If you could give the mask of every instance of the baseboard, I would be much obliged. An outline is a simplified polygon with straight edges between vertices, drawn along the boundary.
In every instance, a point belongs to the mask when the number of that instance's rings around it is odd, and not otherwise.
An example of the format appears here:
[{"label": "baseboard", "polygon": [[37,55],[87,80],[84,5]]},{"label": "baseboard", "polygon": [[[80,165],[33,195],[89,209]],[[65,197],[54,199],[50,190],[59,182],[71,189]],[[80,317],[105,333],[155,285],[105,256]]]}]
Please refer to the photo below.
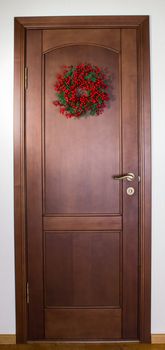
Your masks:
[{"label": "baseboard", "polygon": [[151,337],[151,342],[154,344],[165,344],[165,334],[152,334]]},{"label": "baseboard", "polygon": [[0,344],[16,344],[16,335],[14,334],[0,334]]},{"label": "baseboard", "polygon": [[[0,334],[0,344],[16,344],[16,335],[14,334]],[[151,336],[151,340],[152,344],[165,344],[165,334],[152,334]]]}]

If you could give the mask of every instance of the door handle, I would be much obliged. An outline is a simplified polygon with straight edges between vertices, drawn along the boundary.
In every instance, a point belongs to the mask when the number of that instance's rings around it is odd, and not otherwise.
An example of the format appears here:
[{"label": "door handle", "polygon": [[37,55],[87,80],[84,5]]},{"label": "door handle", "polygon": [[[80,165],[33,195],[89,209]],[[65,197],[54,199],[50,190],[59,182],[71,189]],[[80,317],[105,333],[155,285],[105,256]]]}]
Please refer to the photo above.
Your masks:
[{"label": "door handle", "polygon": [[125,174],[120,176],[120,175],[112,177],[116,180],[122,180],[127,179],[128,181],[132,181],[136,178],[135,177],[134,173],[128,172],[130,173]]}]

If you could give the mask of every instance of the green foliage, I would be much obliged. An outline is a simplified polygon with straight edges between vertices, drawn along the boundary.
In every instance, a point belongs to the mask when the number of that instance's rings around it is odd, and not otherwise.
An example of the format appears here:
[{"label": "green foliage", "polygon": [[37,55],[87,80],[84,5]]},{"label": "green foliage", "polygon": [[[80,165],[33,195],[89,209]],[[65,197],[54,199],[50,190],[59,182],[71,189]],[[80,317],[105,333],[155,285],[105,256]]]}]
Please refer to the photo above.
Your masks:
[{"label": "green foliage", "polygon": [[96,103],[92,105],[91,108],[90,114],[94,116],[96,114],[97,110],[97,104]]},{"label": "green foliage", "polygon": [[90,80],[94,82],[97,80],[96,77],[96,76],[95,72],[90,72],[87,76],[86,75],[84,79],[86,80]]},{"label": "green foliage", "polygon": [[70,67],[72,68],[66,73],[64,77],[66,78],[73,75],[73,73],[75,69],[74,67]]},{"label": "green foliage", "polygon": [[65,94],[66,93],[62,92],[58,94],[57,95],[61,104],[66,105]]},{"label": "green foliage", "polygon": [[76,114],[75,110],[70,106],[68,106],[67,109],[67,111],[74,115]]},{"label": "green foliage", "polygon": [[70,90],[70,86],[66,84],[68,83],[64,82],[65,85],[68,90]]}]

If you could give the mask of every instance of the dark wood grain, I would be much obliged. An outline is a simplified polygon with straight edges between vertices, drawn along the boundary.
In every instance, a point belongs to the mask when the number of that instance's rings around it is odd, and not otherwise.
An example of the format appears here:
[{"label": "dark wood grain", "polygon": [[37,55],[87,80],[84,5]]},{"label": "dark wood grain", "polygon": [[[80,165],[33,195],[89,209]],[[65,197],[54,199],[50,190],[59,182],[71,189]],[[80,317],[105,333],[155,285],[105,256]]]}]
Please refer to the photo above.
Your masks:
[{"label": "dark wood grain", "polygon": [[120,246],[121,233],[117,232],[85,231],[79,231],[75,232],[69,231],[58,231],[56,232],[45,232],[45,292],[45,305],[49,307],[59,306],[78,307],[76,306],[89,307],[120,307],[120,275],[121,271],[120,266],[121,244]]},{"label": "dark wood grain", "polygon": [[[90,310],[86,309],[45,309],[45,319],[46,329],[45,331],[46,339],[51,339],[55,335],[57,339],[63,339],[63,333],[66,339],[94,339],[92,340],[99,339],[120,339],[121,335],[121,309],[94,309]],[[57,318],[60,322],[54,322]]]},{"label": "dark wood grain", "polygon": [[27,196],[27,231],[28,265],[29,297],[30,297],[28,321],[29,319],[28,335],[30,339],[39,339],[44,337],[43,305],[43,277],[42,273],[43,269],[42,234],[42,188],[41,165],[41,36],[42,34],[40,30],[34,32],[30,30],[27,34],[27,56],[26,58],[29,71],[28,84],[28,89],[26,93],[26,174]]},{"label": "dark wood grain", "polygon": [[18,17],[17,20],[26,28],[32,29],[59,28],[102,28],[120,28],[137,27],[145,20],[147,16],[58,16],[56,17]]},{"label": "dark wood grain", "polygon": [[[53,49],[56,44],[56,33],[51,37],[52,46],[49,39],[49,46],[52,50],[46,52],[44,62],[44,69],[42,73],[44,77],[44,101],[42,115],[45,116],[43,129],[44,151],[43,177],[44,181],[44,206],[46,214],[70,214],[74,219],[74,214],[87,215],[94,214],[99,215],[112,214],[122,212],[124,224],[123,237],[123,251],[120,250],[120,241],[117,234],[111,234],[99,232],[90,234],[88,226],[90,216],[82,218],[86,225],[86,232],[71,234],[66,226],[66,232],[47,235],[45,252],[46,266],[43,277],[45,284],[45,304],[52,307],[65,305],[67,307],[89,306],[92,314],[92,307],[121,305],[123,312],[123,338],[137,339],[137,312],[138,288],[137,284],[138,268],[137,260],[138,254],[138,224],[138,193],[137,180],[134,184],[136,194],[131,198],[124,192],[123,199],[124,206],[122,211],[121,202],[122,195],[120,183],[114,180],[114,174],[125,173],[132,171],[138,175],[137,109],[137,68],[136,29],[122,30],[121,42],[122,46],[122,79],[120,76],[119,55],[113,51],[113,46],[116,30],[112,42],[110,37],[108,42],[110,50],[97,46],[83,44],[67,45],[61,48]],[[55,76],[60,69],[61,65],[79,64],[80,56],[82,61],[108,68],[114,73],[113,85],[115,97],[110,109],[106,109],[100,118],[81,119],[77,122],[62,117],[52,103],[54,96],[53,85]],[[39,166],[35,172],[34,162],[40,162],[40,156],[36,158],[32,151],[32,158],[31,177],[35,185],[34,179],[40,179]],[[119,92],[120,80],[122,80],[122,106]],[[31,203],[35,203],[36,195],[33,187]],[[33,100],[38,101],[38,92],[33,90]],[[38,219],[33,211],[31,220],[37,224]],[[73,29],[69,34],[73,42],[75,37]],[[36,238],[33,234],[31,241],[36,246]],[[40,144],[42,140],[36,137],[35,142]],[[97,45],[97,39],[94,31],[93,37]],[[86,337],[92,332],[89,327]],[[101,291],[101,285],[104,285],[105,291]],[[37,56],[35,47],[33,58]],[[29,259],[34,261],[34,257],[29,255]],[[121,289],[123,277],[123,297]],[[123,170],[120,164],[123,158]],[[41,243],[37,249],[42,250]],[[122,126],[122,142],[121,139],[121,124]],[[79,266],[80,274],[76,273]],[[126,185],[123,185],[124,191],[126,191]],[[116,38],[118,44],[118,30]],[[110,225],[108,231],[113,230]],[[114,249],[117,261],[114,258]],[[83,225],[79,230],[85,229]],[[97,252],[96,257],[92,252]],[[33,146],[32,140],[29,145]],[[54,321],[57,325],[59,320]],[[96,229],[98,232],[100,224]],[[93,270],[93,265],[97,266]]]},{"label": "dark wood grain", "polygon": [[15,249],[16,293],[16,316],[17,342],[25,342],[27,338],[27,316],[26,293],[26,239],[25,234],[26,230],[25,223],[25,184],[24,161],[25,161],[24,154],[24,132],[25,128],[24,121],[24,75],[25,53],[25,29],[21,26],[19,22],[15,21],[15,34],[14,43],[15,49],[14,53],[15,57],[14,66],[14,219],[15,241]]},{"label": "dark wood grain", "polygon": [[[44,106],[45,122],[44,134],[45,144],[44,155],[45,153],[45,160],[43,169],[44,184],[45,214],[58,213],[80,214],[93,213],[103,213],[120,214],[121,188],[119,181],[114,181],[113,176],[119,173],[121,168],[120,155],[120,119],[119,68],[119,54],[99,46],[101,36],[104,42],[104,32],[100,34],[98,44],[95,32],[93,32],[93,41],[97,43],[97,46],[86,44],[68,45],[64,47],[53,50],[45,54],[45,68],[43,74],[45,78],[45,102]],[[82,118],[78,120],[63,118],[60,114],[58,108],[55,108],[52,102],[55,98],[53,87],[56,75],[61,71],[61,67],[68,65],[76,65],[81,62],[88,62],[104,68],[108,68],[113,75],[113,88],[114,100],[111,104],[111,108],[106,108],[101,117],[89,118]],[[112,34],[107,40],[108,46],[113,48],[114,41],[118,46],[119,36],[119,32],[114,29],[114,36],[111,40]],[[55,38],[58,44],[58,37],[54,34],[52,41],[52,49],[55,44]],[[73,42],[75,37],[73,29],[70,34]],[[91,30],[86,30],[86,35],[92,36]],[[62,34],[66,40],[67,35]]]},{"label": "dark wood grain", "polygon": [[140,229],[139,236],[140,247],[139,258],[140,271],[139,272],[140,289],[139,300],[139,339],[146,342],[150,342],[150,296],[151,242],[151,219],[150,210],[151,206],[150,169],[150,107],[149,52],[149,28],[147,16],[114,16],[90,17],[69,17],[17,18],[15,29],[15,127],[15,230],[16,262],[16,287],[17,309],[17,342],[25,342],[27,335],[26,327],[27,321],[25,293],[26,293],[26,264],[25,257],[26,253],[25,242],[25,194],[24,171],[25,162],[24,155],[24,81],[23,77],[24,65],[24,58],[25,28],[42,29],[50,28],[54,29],[66,28],[70,29],[75,28],[135,28],[138,34],[138,38],[137,42],[138,48],[138,112],[140,116],[138,120],[139,134],[139,148],[140,152],[139,173],[141,175],[140,194],[139,198],[140,202],[140,212],[139,225]]},{"label": "dark wood grain", "polygon": [[63,30],[57,29],[55,30],[44,30],[43,33],[43,52],[45,52],[49,50],[52,50],[52,46],[54,48],[61,47],[65,45],[70,45],[73,43],[74,45],[83,44],[81,43],[88,44],[92,44],[92,45],[96,44],[100,46],[109,48],[110,45],[113,51],[120,51],[120,30],[116,28],[115,32],[114,29],[102,29],[100,32],[100,29],[90,29],[92,30],[77,29],[76,31],[72,29],[68,29],[65,36],[63,34]]},{"label": "dark wood grain", "polygon": [[[127,181],[123,182],[123,338],[137,338],[138,312],[138,179],[137,177],[131,184]],[[122,133],[123,143],[123,173],[126,173],[130,171],[137,175],[138,175],[138,131],[137,108],[137,63],[136,30],[123,29],[121,43],[122,41],[122,121],[123,129]],[[133,196],[128,196],[126,191],[129,186],[133,186],[135,193]]]},{"label": "dark wood grain", "polygon": [[97,230],[95,229],[104,230],[109,230],[110,227],[111,229],[112,230],[122,231],[122,216],[107,216],[101,217],[103,216],[93,217],[89,216],[89,217],[80,217],[72,216],[73,217],[60,216],[62,217],[54,216],[43,217],[43,228],[45,231],[50,230],[48,231],[55,230]]},{"label": "dark wood grain", "polygon": [[140,262],[140,296],[139,301],[140,315],[139,313],[140,325],[139,329],[140,339],[144,342],[151,342],[151,123],[150,90],[150,71],[149,26],[149,18],[147,18],[142,23],[139,29],[138,34],[139,62],[139,98],[140,128],[139,126],[140,134],[139,150],[140,158],[140,169],[141,181],[139,202],[140,200],[140,219],[139,223],[140,229],[140,254],[139,258]]},{"label": "dark wood grain", "polygon": [[[120,100],[119,53],[114,50],[119,44],[120,32],[115,30],[112,37],[112,30],[106,40],[107,47],[100,46],[101,38],[104,44],[105,31],[100,32],[97,39],[96,32],[87,29],[85,33],[86,43],[82,42],[84,34],[81,30],[82,38],[78,40],[77,31],[73,30],[61,33],[61,37],[65,38],[66,43],[72,43],[59,48],[59,39],[55,31],[48,39],[49,49],[44,56],[44,68],[42,72],[44,77],[44,102],[43,106],[44,124],[43,132],[44,148],[43,182],[44,194],[44,211],[46,215],[62,215],[61,225],[66,225],[63,232],[46,232],[45,243],[45,268],[44,272],[45,290],[45,305],[52,307],[58,306],[75,307],[88,307],[88,315],[93,314],[93,307],[106,308],[110,306],[115,307],[120,305],[121,286],[120,282],[121,270],[121,246],[118,232],[112,232],[113,221],[108,219],[107,214],[119,214],[121,210],[121,184],[113,179],[114,174],[120,173],[121,165],[120,149],[121,141]],[[107,67],[114,75],[113,86],[115,98],[110,108],[105,109],[101,117],[76,120],[68,120],[60,115],[58,109],[53,106],[54,93],[53,86],[55,77],[63,65],[80,64],[80,56],[82,62],[87,62],[103,67]],[[89,321],[84,328],[84,333],[88,340],[93,331]],[[71,224],[78,227],[81,232],[70,232]],[[52,324],[45,324],[47,335]],[[57,328],[61,320],[55,318],[54,322]],[[63,339],[67,339],[67,334],[63,327]],[[109,230],[105,233],[100,231],[101,226]],[[75,322],[74,317],[70,316],[70,323]],[[99,335],[95,332],[95,338],[99,340]],[[114,323],[110,318],[109,314],[109,324]],[[57,339],[56,330],[53,337]],[[103,217],[93,217],[93,214]],[[95,227],[96,231],[89,232]],[[104,322],[100,318],[100,325]],[[77,325],[77,331],[81,324]]]}]

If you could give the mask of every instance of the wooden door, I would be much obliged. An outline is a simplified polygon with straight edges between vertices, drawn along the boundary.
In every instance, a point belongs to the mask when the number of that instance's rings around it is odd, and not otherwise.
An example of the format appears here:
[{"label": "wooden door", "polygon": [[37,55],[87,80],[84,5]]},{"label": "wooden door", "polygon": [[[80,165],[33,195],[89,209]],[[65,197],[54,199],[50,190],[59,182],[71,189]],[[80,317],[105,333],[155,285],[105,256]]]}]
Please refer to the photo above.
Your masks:
[{"label": "wooden door", "polygon": [[[28,82],[25,94],[25,166],[26,188],[26,233],[27,255],[28,307],[28,340],[104,340],[139,339],[139,326],[140,274],[139,266],[140,259],[139,212],[139,185],[139,172],[141,157],[139,142],[139,70],[138,31],[134,26],[127,28],[122,27],[110,28],[88,26],[84,29],[78,27],[57,29],[45,29],[41,26],[37,29],[26,29],[26,66],[28,70]],[[52,104],[55,99],[54,85],[58,74],[64,65],[76,65],[80,63],[88,63],[109,69],[112,76],[113,100],[101,116],[92,116],[76,120],[67,118],[59,113],[59,109]],[[131,183],[128,179],[117,180],[113,177],[132,172],[136,176]],[[129,187],[133,188],[134,194],[130,195]]]}]

